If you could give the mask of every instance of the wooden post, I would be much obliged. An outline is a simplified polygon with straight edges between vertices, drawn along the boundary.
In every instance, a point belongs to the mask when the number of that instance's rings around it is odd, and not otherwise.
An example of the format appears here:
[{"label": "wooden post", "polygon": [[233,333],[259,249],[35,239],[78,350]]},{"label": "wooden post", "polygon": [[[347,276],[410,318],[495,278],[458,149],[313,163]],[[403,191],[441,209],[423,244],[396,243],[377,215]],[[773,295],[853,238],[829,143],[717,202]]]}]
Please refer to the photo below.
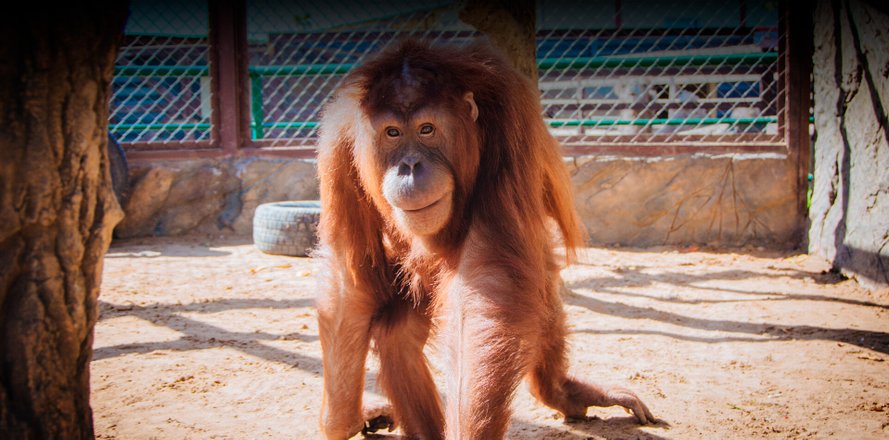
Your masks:
[{"label": "wooden post", "polygon": [[240,147],[249,143],[250,131],[248,60],[246,34],[246,4],[244,0],[222,0],[209,2],[210,16],[210,50],[211,74],[213,78],[214,90],[213,104],[214,108],[212,120],[214,140],[227,155],[235,155]]},{"label": "wooden post", "polygon": [[809,123],[813,43],[812,24],[812,11],[807,8],[791,11],[792,2],[784,1],[780,13],[780,22],[783,28],[784,42],[782,46],[785,72],[783,81],[785,113],[784,123],[786,140],[790,159],[797,170],[796,188],[798,221],[800,226],[800,242],[806,234],[804,227],[808,215],[807,204],[808,178],[812,158],[810,142]]}]

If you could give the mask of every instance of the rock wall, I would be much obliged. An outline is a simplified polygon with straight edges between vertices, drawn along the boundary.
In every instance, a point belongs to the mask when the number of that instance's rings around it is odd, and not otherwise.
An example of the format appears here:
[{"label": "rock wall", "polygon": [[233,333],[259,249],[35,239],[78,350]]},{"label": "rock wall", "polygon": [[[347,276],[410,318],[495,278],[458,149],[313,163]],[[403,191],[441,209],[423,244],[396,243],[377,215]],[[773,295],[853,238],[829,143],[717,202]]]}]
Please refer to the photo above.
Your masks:
[{"label": "rock wall", "polygon": [[[568,159],[576,194],[578,209],[585,224],[592,244],[638,246],[704,244],[728,246],[753,245],[790,249],[799,243],[801,223],[794,213],[794,171],[784,155],[733,155],[719,156],[689,155],[655,159],[588,157]],[[126,217],[116,230],[117,237],[129,237],[194,233],[218,233],[251,234],[253,211],[260,203],[285,200],[316,199],[319,195],[314,161],[251,158],[247,159],[175,161],[132,166],[130,196],[125,206]]]},{"label": "rock wall", "polygon": [[810,212],[809,251],[827,258],[838,269],[869,287],[889,286],[889,165],[889,125],[886,118],[886,110],[889,105],[889,18],[884,7],[876,7],[866,2],[851,0],[847,1],[818,1],[815,13],[814,88],[816,139],[814,150],[814,187]]},{"label": "rock wall", "polygon": [[229,233],[250,235],[252,228],[253,212],[259,204],[272,201],[318,199],[318,187],[314,162],[302,160],[241,158],[222,160],[197,160],[175,161],[131,165],[129,197],[124,206],[126,217],[115,230],[115,236],[122,238],[158,235],[180,235],[190,233]]},{"label": "rock wall", "polygon": [[785,155],[760,154],[715,156],[695,155],[643,159],[583,157],[575,159],[570,165],[580,215],[588,230],[591,242],[595,244],[642,246],[703,244],[722,246],[754,245],[775,248],[792,248],[799,244],[803,224],[796,213],[795,182],[796,171]]}]

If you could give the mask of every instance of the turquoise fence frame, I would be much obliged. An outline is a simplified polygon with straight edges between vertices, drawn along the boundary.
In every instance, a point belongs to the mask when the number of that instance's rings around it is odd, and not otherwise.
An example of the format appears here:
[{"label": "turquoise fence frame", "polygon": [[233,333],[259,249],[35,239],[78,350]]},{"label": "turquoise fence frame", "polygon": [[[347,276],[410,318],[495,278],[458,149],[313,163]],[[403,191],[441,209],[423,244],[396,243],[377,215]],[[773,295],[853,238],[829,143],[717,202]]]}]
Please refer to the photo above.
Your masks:
[{"label": "turquoise fence frame", "polygon": [[[584,69],[595,68],[695,66],[713,66],[773,63],[778,59],[778,54],[773,52],[752,53],[664,56],[615,56],[566,58],[545,58],[536,60],[539,69]],[[266,128],[317,128],[318,121],[265,121],[263,109],[262,80],[266,76],[335,75],[348,73],[356,64],[317,64],[274,66],[248,66],[251,94],[250,110],[252,117],[251,125],[252,139],[257,140],[263,139]],[[580,127],[655,125],[666,125],[761,124],[778,122],[778,117],[771,116],[748,118],[694,118],[550,120],[546,121],[550,127]],[[205,66],[169,66],[147,65],[143,66],[121,66],[114,69],[115,76],[143,76],[147,77],[184,76],[209,76],[209,68]],[[209,129],[209,123],[171,123],[129,124],[110,124],[110,130],[116,131],[129,129],[150,130],[174,130],[196,128]]]}]

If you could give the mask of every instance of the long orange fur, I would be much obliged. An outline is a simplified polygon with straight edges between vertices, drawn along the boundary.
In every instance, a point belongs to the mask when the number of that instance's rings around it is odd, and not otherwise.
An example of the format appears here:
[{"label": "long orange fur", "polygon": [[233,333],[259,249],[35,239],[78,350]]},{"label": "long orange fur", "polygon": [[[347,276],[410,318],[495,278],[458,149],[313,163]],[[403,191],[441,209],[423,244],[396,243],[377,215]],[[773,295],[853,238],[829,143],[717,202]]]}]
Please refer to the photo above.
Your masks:
[{"label": "long orange fur", "polygon": [[[559,290],[561,261],[556,258],[551,223],[556,223],[569,259],[583,240],[567,173],[558,146],[541,118],[537,88],[484,43],[464,48],[434,47],[415,42],[406,42],[354,70],[324,112],[318,162],[322,203],[320,255],[326,258],[330,271],[329,283],[317,301],[324,366],[324,400],[320,427],[328,438],[346,438],[359,432],[369,420],[390,419],[414,439],[502,439],[507,429],[510,402],[518,383],[526,376],[536,397],[569,417],[583,417],[588,406],[619,404],[632,409],[642,423],[653,420],[650,413],[632,392],[619,388],[605,388],[568,377],[564,340],[567,333]],[[382,163],[373,144],[371,120],[404,91],[396,86],[406,66],[424,71],[432,85],[420,99],[444,109],[452,121],[453,157],[448,157],[458,190],[448,224],[434,236],[422,240],[397,227],[380,188]],[[391,404],[374,407],[362,405],[365,359],[372,344],[381,361],[379,383]],[[439,396],[422,350],[435,330],[446,350],[446,405]],[[478,109],[478,120],[474,122],[460,106],[460,97],[470,91]]]}]

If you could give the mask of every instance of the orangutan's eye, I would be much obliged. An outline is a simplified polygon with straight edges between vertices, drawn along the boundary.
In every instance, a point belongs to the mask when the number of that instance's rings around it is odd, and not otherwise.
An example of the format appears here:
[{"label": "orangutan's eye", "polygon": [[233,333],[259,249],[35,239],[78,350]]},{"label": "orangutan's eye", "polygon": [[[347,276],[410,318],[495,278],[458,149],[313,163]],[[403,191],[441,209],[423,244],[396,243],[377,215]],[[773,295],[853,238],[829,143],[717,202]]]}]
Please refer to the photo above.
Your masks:
[{"label": "orangutan's eye", "polygon": [[426,136],[431,135],[434,131],[434,127],[430,124],[424,124],[419,128],[419,133]]},{"label": "orangutan's eye", "polygon": [[390,127],[386,129],[386,134],[387,136],[393,138],[398,137],[402,134],[401,133],[398,129],[393,127]]}]

